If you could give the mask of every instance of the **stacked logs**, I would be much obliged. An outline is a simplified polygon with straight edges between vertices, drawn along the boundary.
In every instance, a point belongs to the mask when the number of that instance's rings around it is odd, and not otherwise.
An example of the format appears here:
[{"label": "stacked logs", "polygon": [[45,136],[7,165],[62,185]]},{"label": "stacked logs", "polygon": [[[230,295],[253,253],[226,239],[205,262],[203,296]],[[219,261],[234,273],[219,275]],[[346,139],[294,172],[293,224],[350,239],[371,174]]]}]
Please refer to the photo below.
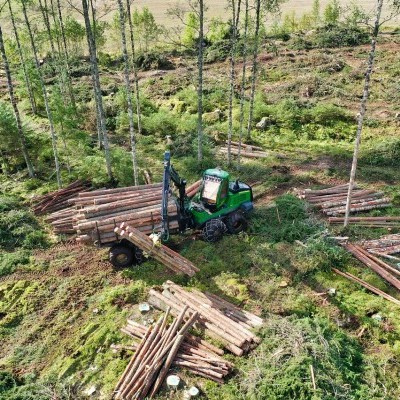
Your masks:
[{"label": "stacked logs", "polygon": [[[222,384],[224,379],[232,370],[233,364],[220,357],[224,354],[223,350],[196,336],[187,334],[171,365],[187,369],[192,373],[206,378]],[[128,320],[128,325],[120,330],[135,340],[144,338],[146,332],[146,327],[132,320]],[[134,342],[130,347],[119,346],[119,348],[125,348],[129,350],[137,350],[137,343]],[[117,348],[114,344],[114,348]]]},{"label": "stacked logs", "polygon": [[385,235],[378,239],[365,241],[362,242],[362,246],[370,253],[384,256],[393,254],[400,253],[400,234],[392,234],[390,235]]},{"label": "stacked logs", "polygon": [[57,211],[62,210],[69,207],[68,200],[76,196],[80,192],[87,190],[91,185],[87,182],[78,180],[65,187],[67,188],[60,189],[32,199],[32,209],[35,215],[43,215],[47,213],[53,213]]},{"label": "stacked logs", "polygon": [[153,240],[140,230],[122,223],[120,227],[116,227],[114,231],[118,236],[126,239],[142,250],[148,255],[154,258],[176,273],[183,273],[191,277],[200,270],[195,265],[188,260],[161,243],[154,243]]},{"label": "stacked logs", "polygon": [[380,259],[374,255],[370,254],[366,249],[360,246],[355,244],[348,243],[343,245],[346,250],[347,250],[360,261],[365,265],[369,267],[379,275],[385,280],[397,289],[400,290],[400,281],[398,277],[400,276],[400,271]]},{"label": "stacked logs", "polygon": [[[231,154],[234,155],[239,155],[239,147],[240,149],[240,154],[242,157],[251,158],[265,158],[267,157],[267,153],[260,147],[236,142],[231,142]],[[226,141],[225,146],[221,147],[220,149],[220,153],[224,154],[228,154],[228,141]]]},{"label": "stacked logs", "polygon": [[221,342],[223,346],[237,356],[241,356],[260,343],[260,338],[253,333],[251,329],[259,326],[263,323],[262,319],[251,313],[243,311],[232,304],[210,293],[203,293],[197,290],[187,291],[170,281],[163,283],[163,292],[152,289],[149,293],[149,303],[159,309],[164,310],[170,306],[172,314],[177,315],[186,307],[199,313],[199,317],[197,323],[198,327],[205,331],[207,335]]},{"label": "stacked logs", "polygon": [[[135,399],[139,400],[147,398],[153,398],[160,388],[186,337],[189,330],[197,320],[198,316],[197,312],[191,313],[186,306],[180,313],[171,325],[167,326],[167,321],[169,310],[162,316],[158,320],[154,327],[149,327],[144,334],[140,343],[137,347],[137,349],[116,386],[115,393],[115,398],[120,399]],[[186,317],[187,322],[180,326]]]},{"label": "stacked logs", "polygon": [[186,195],[190,198],[191,198],[195,195],[196,195],[202,183],[202,180],[199,180],[197,181],[191,185],[189,185],[186,189]]},{"label": "stacked logs", "polygon": [[[349,217],[348,222],[350,225],[354,225],[373,228],[400,228],[400,217],[382,216],[384,217]],[[334,225],[336,224],[343,225],[345,218],[343,217],[330,217],[328,220],[329,223]]]},{"label": "stacked logs", "polygon": [[[315,190],[307,189],[301,192],[299,196],[319,209],[325,214],[329,216],[334,216],[342,214],[345,214],[347,201],[348,184],[341,185],[320,190]],[[383,192],[378,192],[371,190],[360,189],[355,187],[352,193],[351,209],[350,210],[351,213],[387,207],[391,206],[390,199],[384,196]]]}]

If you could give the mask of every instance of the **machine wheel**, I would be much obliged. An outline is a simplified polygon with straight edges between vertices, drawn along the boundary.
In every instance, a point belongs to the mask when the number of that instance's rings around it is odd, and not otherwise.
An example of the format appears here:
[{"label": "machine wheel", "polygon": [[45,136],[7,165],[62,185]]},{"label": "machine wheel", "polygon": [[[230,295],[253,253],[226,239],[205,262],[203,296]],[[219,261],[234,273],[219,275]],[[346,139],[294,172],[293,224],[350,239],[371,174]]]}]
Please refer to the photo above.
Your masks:
[{"label": "machine wheel", "polygon": [[114,267],[119,268],[125,268],[130,266],[134,263],[135,259],[135,249],[127,246],[121,245],[115,245],[110,249],[109,254],[109,260]]},{"label": "machine wheel", "polygon": [[208,221],[207,221],[203,229],[202,234],[205,241],[210,242],[216,242],[221,239],[226,232],[227,228],[225,224],[222,220],[218,219],[212,219]]},{"label": "machine wheel", "polygon": [[238,211],[237,211],[228,215],[228,216],[226,220],[226,225],[229,233],[233,234],[237,234],[241,232],[246,230],[248,225],[248,222],[246,218],[242,212]]}]

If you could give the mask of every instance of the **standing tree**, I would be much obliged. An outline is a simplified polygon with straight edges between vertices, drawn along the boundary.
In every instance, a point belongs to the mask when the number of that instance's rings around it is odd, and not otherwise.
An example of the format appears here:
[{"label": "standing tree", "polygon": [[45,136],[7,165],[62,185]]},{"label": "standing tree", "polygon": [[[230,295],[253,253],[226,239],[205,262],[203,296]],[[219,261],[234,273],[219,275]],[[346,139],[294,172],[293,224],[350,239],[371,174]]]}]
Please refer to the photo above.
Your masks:
[{"label": "standing tree", "polygon": [[359,151],[360,147],[364,118],[366,111],[366,106],[369,95],[370,87],[370,80],[373,69],[375,57],[376,45],[380,27],[380,20],[383,4],[383,0],[377,0],[376,16],[372,36],[371,45],[366,72],[362,100],[361,98],[360,109],[358,116],[358,123],[354,148],[353,158],[350,176],[345,215],[344,226],[348,226],[348,221],[351,210],[352,193],[355,182]]},{"label": "standing tree", "polygon": [[25,82],[30,103],[33,114],[37,114],[37,109],[36,102],[33,89],[29,78],[23,53],[19,38],[18,30],[16,26],[14,14],[11,4],[11,0],[8,0],[8,4],[10,16],[11,21],[16,42],[18,50],[20,61],[22,68]]},{"label": "standing tree", "polygon": [[251,129],[253,121],[254,106],[255,94],[256,83],[257,71],[257,62],[259,42],[259,36],[261,15],[261,0],[255,0],[255,7],[256,11],[255,20],[255,30],[254,34],[253,55],[252,64],[251,87],[250,100],[249,111],[249,115],[247,129],[247,139],[249,140],[251,136]]},{"label": "standing tree", "polygon": [[124,64],[124,70],[125,84],[127,96],[130,135],[131,147],[132,161],[133,165],[134,185],[138,185],[138,169],[136,153],[136,143],[134,127],[134,121],[131,89],[129,71],[130,73],[130,66],[126,42],[125,25],[125,12],[123,6],[122,0],[118,0],[120,23],[121,41],[123,54]]},{"label": "standing tree", "polygon": [[96,46],[94,36],[91,25],[90,20],[87,0],[82,0],[83,14],[85,22],[86,32],[92,71],[92,77],[95,96],[95,100],[98,118],[97,119],[103,140],[106,162],[106,167],[108,176],[111,182],[113,179],[111,164],[111,158],[106,127],[106,124],[102,98],[99,74],[96,53]]},{"label": "standing tree", "polygon": [[233,105],[235,82],[235,59],[237,36],[238,24],[240,12],[240,8],[241,0],[238,0],[237,7],[236,11],[236,4],[235,0],[230,0],[230,5],[232,9],[231,32],[231,38],[230,73],[230,87],[229,98],[228,121],[228,163],[230,166],[232,159],[231,151],[231,147],[233,128]]},{"label": "standing tree", "polygon": [[2,56],[5,73],[7,81],[7,85],[10,99],[13,109],[17,127],[19,139],[21,145],[21,149],[28,171],[29,176],[32,178],[35,176],[34,169],[29,157],[25,136],[23,130],[22,124],[19,111],[16,100],[14,94],[14,89],[10,70],[7,56],[5,50],[2,31],[0,26],[0,51]]},{"label": "standing tree", "polygon": [[132,68],[134,76],[135,93],[136,97],[137,121],[138,133],[140,136],[142,132],[141,121],[141,115],[140,96],[138,78],[136,64],[136,56],[135,45],[134,32],[131,11],[130,0],[126,0],[126,6],[128,23],[130,36],[131,48],[131,52]]},{"label": "standing tree", "polygon": [[198,161],[202,161],[203,157],[203,147],[202,149],[203,141],[203,83],[203,51],[204,29],[204,0],[198,0],[199,14],[199,26],[198,49],[198,85],[197,89],[198,99],[198,121],[197,125],[198,129]]},{"label": "standing tree", "polygon": [[49,100],[47,90],[39,63],[38,54],[35,41],[29,20],[27,14],[26,4],[26,0],[22,0],[22,9],[24,18],[28,33],[33,54],[36,68],[37,72],[39,76],[40,84],[42,89],[46,112],[48,118],[53,149],[53,153],[55,162],[56,174],[58,186],[62,188],[62,183],[60,167],[58,155],[57,144],[57,137],[55,132],[51,110],[49,104]]}]

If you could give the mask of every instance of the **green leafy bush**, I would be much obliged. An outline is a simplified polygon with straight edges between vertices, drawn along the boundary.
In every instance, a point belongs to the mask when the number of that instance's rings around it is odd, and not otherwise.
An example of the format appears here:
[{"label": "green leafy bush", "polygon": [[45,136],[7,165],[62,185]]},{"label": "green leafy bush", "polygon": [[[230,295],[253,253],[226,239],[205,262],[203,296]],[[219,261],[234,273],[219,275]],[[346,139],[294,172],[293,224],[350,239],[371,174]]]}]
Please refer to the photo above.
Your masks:
[{"label": "green leafy bush", "polygon": [[13,273],[18,266],[28,264],[30,260],[30,252],[27,250],[20,250],[15,252],[9,253],[4,252],[0,254],[0,276],[7,275]]},{"label": "green leafy bush", "polygon": [[380,140],[362,154],[359,161],[360,165],[366,165],[380,167],[400,167],[400,139],[396,138],[389,139]]},{"label": "green leafy bush", "polygon": [[365,31],[356,26],[334,25],[330,24],[320,28],[318,28],[313,38],[313,43],[318,47],[326,47],[330,48],[350,46],[357,46],[363,44],[367,44],[370,39],[369,34]]}]

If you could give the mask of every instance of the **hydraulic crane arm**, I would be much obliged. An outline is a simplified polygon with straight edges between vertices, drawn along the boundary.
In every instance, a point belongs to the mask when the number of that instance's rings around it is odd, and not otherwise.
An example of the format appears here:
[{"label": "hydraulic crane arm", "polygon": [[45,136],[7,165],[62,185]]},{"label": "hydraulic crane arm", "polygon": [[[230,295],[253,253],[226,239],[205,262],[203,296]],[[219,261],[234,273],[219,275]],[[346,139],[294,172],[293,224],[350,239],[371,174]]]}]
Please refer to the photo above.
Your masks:
[{"label": "hydraulic crane arm", "polygon": [[168,207],[168,201],[170,189],[170,181],[172,180],[176,187],[178,188],[179,194],[178,203],[179,201],[179,215],[180,219],[186,215],[185,205],[186,195],[185,188],[186,190],[186,180],[181,178],[171,164],[171,159],[170,152],[166,151],[164,155],[164,164],[162,204],[162,224],[161,237],[164,241],[168,240],[169,234]]}]

